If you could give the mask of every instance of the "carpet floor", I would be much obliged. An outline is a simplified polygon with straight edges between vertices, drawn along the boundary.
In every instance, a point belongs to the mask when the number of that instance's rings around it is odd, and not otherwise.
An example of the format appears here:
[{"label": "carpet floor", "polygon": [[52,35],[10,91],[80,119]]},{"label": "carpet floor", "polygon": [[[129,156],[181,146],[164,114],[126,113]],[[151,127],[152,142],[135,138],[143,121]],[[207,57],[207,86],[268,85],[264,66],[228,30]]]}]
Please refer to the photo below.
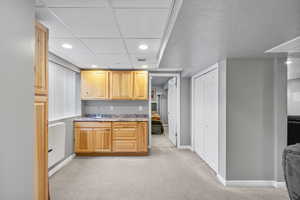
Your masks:
[{"label": "carpet floor", "polygon": [[77,157],[69,164],[50,178],[50,188],[51,200],[287,200],[288,196],[286,191],[282,189],[268,188],[247,188],[225,187],[219,183],[214,172],[194,153],[188,150],[178,150],[163,136],[154,136],[153,143],[153,147],[149,156],[141,157]]}]

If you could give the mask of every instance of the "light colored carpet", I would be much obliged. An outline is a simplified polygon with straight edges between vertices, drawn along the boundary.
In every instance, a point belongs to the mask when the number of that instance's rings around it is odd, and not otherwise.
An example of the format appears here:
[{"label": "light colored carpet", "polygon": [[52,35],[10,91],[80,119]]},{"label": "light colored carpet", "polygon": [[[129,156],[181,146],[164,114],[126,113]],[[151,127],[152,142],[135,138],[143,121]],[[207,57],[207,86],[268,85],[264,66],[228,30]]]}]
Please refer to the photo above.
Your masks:
[{"label": "light colored carpet", "polygon": [[160,145],[154,142],[160,140],[157,138],[153,140],[155,148],[151,151],[151,155],[144,157],[83,157],[75,159],[68,165],[56,174],[50,180],[51,200],[288,200],[287,192],[283,190],[271,188],[230,188],[222,186],[217,180],[216,176],[198,156],[188,150],[181,150],[168,146]]}]

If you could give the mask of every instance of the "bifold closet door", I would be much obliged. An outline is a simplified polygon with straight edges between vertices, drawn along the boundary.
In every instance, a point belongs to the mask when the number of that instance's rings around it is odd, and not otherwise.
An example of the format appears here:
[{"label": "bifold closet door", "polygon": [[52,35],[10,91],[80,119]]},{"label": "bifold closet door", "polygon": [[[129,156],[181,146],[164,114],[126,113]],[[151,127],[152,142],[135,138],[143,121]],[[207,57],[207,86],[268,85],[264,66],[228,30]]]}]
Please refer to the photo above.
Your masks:
[{"label": "bifold closet door", "polygon": [[217,70],[213,70],[205,76],[204,102],[205,118],[204,116],[205,124],[205,154],[206,160],[211,167],[216,171],[218,170],[218,72]]},{"label": "bifold closet door", "polygon": [[194,107],[195,111],[194,118],[195,125],[194,126],[194,144],[196,153],[204,160],[210,165],[210,167],[216,171],[218,170],[218,71],[214,70],[210,72],[199,77],[195,79],[194,92]]}]

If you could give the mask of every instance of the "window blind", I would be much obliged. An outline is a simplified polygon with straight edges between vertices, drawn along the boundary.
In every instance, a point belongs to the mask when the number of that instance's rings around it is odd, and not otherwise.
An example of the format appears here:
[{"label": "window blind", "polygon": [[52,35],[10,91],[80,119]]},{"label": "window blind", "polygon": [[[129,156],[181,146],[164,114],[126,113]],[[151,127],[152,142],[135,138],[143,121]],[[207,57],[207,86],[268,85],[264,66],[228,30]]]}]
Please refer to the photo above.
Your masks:
[{"label": "window blind", "polygon": [[72,117],[81,114],[81,107],[79,93],[80,95],[80,85],[79,81],[80,81],[79,73],[73,71],[52,62],[49,62],[49,119],[50,121],[59,120],[59,119]]}]

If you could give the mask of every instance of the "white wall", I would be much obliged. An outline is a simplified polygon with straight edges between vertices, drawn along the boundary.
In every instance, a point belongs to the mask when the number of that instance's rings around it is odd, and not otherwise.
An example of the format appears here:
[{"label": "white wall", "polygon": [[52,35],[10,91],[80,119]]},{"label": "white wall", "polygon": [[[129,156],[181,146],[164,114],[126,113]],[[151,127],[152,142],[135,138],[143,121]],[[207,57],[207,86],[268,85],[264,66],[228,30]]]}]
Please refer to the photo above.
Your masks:
[{"label": "white wall", "polygon": [[34,83],[33,69],[34,63],[34,0],[28,0],[24,1],[16,0],[0,0],[0,11],[1,15],[0,22],[1,29],[0,34],[0,58],[1,62],[0,71],[0,88],[1,94],[0,113],[1,133],[0,146],[0,156],[1,160],[0,169],[0,200],[33,200],[33,187],[34,139],[34,117],[33,113],[34,91],[33,87]]},{"label": "white wall", "polygon": [[288,80],[287,91],[288,89],[288,115],[300,115],[300,78],[296,78],[298,79],[294,79]]},{"label": "white wall", "polygon": [[273,125],[274,111],[273,102],[274,98],[273,93],[274,85],[273,80],[273,59],[264,59],[254,58],[252,59],[227,59],[226,104],[226,119],[227,123],[226,140],[227,141],[226,148],[227,149],[226,156],[227,165],[226,166],[226,180],[274,180],[274,132]]}]

